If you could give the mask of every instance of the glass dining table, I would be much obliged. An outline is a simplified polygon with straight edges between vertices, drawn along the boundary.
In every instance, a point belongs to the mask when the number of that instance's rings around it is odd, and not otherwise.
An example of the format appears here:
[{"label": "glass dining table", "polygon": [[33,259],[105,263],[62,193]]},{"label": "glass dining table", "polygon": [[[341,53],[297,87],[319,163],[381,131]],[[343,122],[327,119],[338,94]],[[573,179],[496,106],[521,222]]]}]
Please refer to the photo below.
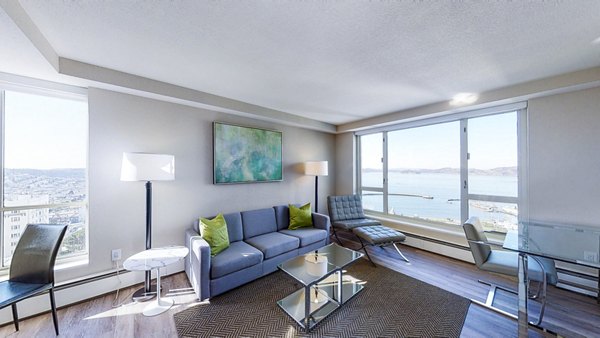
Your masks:
[{"label": "glass dining table", "polygon": [[[528,337],[528,331],[529,325],[527,305],[528,285],[527,268],[529,255],[544,257],[560,261],[592,268],[600,269],[600,227],[555,224],[540,222],[520,222],[518,231],[508,231],[502,248],[519,252],[518,295],[518,337]],[[600,291],[600,278],[598,287]]]}]

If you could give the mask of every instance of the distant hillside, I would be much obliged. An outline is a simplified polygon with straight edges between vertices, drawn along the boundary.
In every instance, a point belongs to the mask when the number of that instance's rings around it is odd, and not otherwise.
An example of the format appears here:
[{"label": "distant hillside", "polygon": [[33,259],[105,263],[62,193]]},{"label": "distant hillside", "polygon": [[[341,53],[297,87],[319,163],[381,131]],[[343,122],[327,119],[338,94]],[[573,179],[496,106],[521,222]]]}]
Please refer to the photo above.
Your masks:
[{"label": "distant hillside", "polygon": [[[389,170],[389,172],[393,172],[405,174],[460,174],[460,168],[448,168],[430,169],[408,168],[394,168]],[[469,173],[473,175],[490,176],[517,176],[518,171],[517,167],[497,167],[499,168],[485,169],[469,169]],[[362,170],[364,172],[381,172],[381,169],[373,169],[367,168]]]},{"label": "distant hillside", "polygon": [[81,168],[70,169],[50,169],[46,170],[30,169],[10,169],[6,168],[4,172],[8,175],[22,175],[41,176],[61,178],[71,178],[76,177],[85,178],[85,169]]}]

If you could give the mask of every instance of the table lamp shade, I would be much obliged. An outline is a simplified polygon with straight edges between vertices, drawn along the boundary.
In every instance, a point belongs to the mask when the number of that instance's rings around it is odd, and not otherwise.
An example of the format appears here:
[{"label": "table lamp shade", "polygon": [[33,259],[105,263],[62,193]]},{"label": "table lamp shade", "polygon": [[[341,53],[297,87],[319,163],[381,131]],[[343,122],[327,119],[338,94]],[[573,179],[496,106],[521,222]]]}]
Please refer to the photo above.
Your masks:
[{"label": "table lamp shade", "polygon": [[305,162],[305,175],[320,176],[327,176],[328,174],[328,162],[326,161],[307,161],[309,162]]},{"label": "table lamp shade", "polygon": [[121,181],[149,181],[174,180],[174,156],[165,154],[135,153],[123,153],[121,173]]}]

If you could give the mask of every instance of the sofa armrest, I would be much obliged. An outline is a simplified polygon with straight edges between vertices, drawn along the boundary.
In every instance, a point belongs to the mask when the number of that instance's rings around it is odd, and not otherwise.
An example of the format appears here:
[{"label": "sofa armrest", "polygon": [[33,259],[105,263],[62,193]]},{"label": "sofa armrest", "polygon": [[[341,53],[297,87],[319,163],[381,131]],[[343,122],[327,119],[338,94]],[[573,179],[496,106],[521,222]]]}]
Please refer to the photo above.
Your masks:
[{"label": "sofa armrest", "polygon": [[329,240],[330,230],[330,220],[329,216],[322,214],[316,213],[312,213],[312,218],[314,227],[320,229],[326,230],[327,232],[327,237]]},{"label": "sofa armrest", "polygon": [[210,279],[211,257],[210,247],[208,243],[192,229],[187,229],[185,235],[186,245],[189,250],[189,255],[185,260],[185,270],[189,280],[200,301],[210,297]]}]

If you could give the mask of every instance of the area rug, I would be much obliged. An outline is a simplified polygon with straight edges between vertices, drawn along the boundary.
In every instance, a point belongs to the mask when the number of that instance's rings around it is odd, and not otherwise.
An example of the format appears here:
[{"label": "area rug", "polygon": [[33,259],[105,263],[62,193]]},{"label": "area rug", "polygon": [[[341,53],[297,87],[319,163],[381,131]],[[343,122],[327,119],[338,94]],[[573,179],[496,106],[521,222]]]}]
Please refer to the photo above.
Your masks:
[{"label": "area rug", "polygon": [[348,267],[347,274],[366,282],[364,290],[316,326],[308,335],[277,305],[278,301],[301,287],[294,279],[280,271],[273,273],[243,286],[211,299],[209,304],[201,304],[173,315],[179,337],[459,337],[470,305],[470,300],[381,266],[374,267],[363,258]]}]

